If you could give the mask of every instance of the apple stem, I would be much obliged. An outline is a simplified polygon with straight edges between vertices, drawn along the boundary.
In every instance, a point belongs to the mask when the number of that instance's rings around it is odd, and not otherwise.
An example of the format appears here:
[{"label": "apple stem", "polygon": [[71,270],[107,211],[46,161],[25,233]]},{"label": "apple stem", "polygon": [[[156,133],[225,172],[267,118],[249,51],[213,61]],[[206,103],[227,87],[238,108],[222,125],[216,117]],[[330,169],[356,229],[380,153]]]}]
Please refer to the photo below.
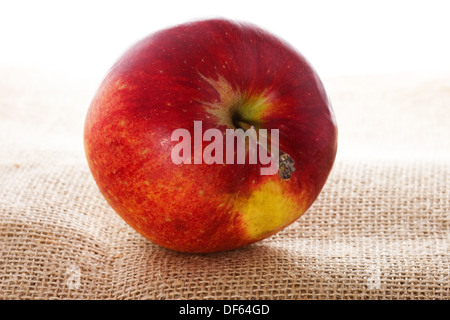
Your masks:
[{"label": "apple stem", "polygon": [[293,159],[286,153],[280,150],[279,161],[279,174],[282,180],[289,180],[292,175],[292,174],[295,170],[294,163],[295,163]]},{"label": "apple stem", "polygon": [[[290,156],[290,155],[280,149],[279,151],[278,168],[279,175],[282,180],[288,180],[291,178],[292,174],[295,170],[294,164],[295,164],[294,160]],[[240,128],[246,131],[252,127],[252,125],[237,118],[233,120],[233,124],[238,128]],[[271,148],[269,144],[267,146],[268,152],[271,152]],[[260,132],[256,131],[257,137],[257,141],[259,141],[259,133]]]}]

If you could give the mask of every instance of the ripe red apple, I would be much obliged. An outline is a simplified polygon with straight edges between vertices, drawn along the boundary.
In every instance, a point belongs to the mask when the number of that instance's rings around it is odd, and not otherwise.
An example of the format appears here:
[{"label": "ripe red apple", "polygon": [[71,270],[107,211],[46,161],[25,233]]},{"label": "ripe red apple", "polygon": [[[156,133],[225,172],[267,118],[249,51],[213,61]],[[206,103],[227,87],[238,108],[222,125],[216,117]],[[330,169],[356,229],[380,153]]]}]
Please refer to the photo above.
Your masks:
[{"label": "ripe red apple", "polygon": [[[85,151],[90,169],[101,192],[111,206],[131,227],[151,241],[164,247],[183,252],[210,252],[235,249],[271,236],[296,220],[312,205],[325,183],[335,159],[337,144],[337,128],[332,109],[322,84],[317,75],[304,57],[283,41],[253,25],[218,19],[188,23],[164,30],[149,36],[131,47],[110,70],[97,92],[87,113],[84,135]],[[174,163],[170,155],[176,143],[170,138],[175,129],[185,128],[194,136],[194,121],[202,121],[203,130],[210,128],[220,129],[225,135],[226,129],[279,129],[279,174],[262,175],[260,170],[263,164],[215,164]],[[202,150],[209,144],[203,141]]]}]

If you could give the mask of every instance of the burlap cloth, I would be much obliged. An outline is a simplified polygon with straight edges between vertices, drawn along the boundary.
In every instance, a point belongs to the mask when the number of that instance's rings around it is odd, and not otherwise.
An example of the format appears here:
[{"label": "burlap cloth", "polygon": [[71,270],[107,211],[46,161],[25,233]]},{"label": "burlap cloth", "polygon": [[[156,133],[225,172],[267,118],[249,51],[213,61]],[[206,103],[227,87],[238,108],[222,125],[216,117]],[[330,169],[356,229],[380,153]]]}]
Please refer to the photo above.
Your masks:
[{"label": "burlap cloth", "polygon": [[323,79],[333,104],[339,127],[339,147],[337,160],[327,183],[314,205],[296,222],[275,236],[240,250],[206,255],[183,254],[160,248],[137,234],[109,207],[99,192],[88,169],[82,145],[82,134],[85,112],[100,81],[55,73],[8,67],[0,67],[0,299],[449,299],[450,292],[450,75],[396,75],[337,77]]}]

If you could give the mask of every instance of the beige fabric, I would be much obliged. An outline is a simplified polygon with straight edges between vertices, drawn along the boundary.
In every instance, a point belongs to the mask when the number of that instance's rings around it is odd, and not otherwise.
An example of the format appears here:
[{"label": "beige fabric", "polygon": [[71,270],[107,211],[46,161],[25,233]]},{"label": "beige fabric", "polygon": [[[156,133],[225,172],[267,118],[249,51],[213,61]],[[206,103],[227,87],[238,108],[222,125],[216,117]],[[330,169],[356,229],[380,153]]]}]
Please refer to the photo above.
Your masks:
[{"label": "beige fabric", "polygon": [[338,158],[325,188],[311,209],[292,225],[275,236],[237,251],[204,255],[181,254],[163,249],[142,238],[115,214],[100,194],[87,167],[82,146],[82,128],[86,111],[99,81],[55,73],[8,67],[0,67],[0,299],[446,299],[450,298],[450,75],[395,75],[328,78],[324,80],[335,110],[340,132]]}]

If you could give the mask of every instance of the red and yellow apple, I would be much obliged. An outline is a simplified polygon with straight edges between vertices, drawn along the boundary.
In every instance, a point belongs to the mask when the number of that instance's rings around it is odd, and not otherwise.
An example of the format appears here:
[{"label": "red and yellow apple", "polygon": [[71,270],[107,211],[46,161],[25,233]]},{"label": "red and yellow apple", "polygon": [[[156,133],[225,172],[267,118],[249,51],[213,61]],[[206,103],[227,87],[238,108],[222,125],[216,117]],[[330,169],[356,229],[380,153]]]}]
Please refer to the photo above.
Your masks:
[{"label": "red and yellow apple", "polygon": [[[109,204],[132,228],[151,241],[161,246],[178,251],[202,253],[235,249],[269,237],[297,220],[313,203],[323,188],[335,160],[337,144],[337,127],[330,103],[319,77],[304,57],[285,42],[253,25],[217,19],[187,23],[157,32],[134,45],[112,67],[96,93],[86,116],[84,136],[84,145],[89,166],[97,185]],[[221,130],[253,127],[259,129],[279,129],[280,164],[287,160],[295,164],[295,170],[283,175],[284,166],[280,165],[279,174],[261,175],[260,169],[264,164],[202,164],[173,163],[170,153],[176,143],[170,139],[175,129],[186,128],[194,136],[193,127],[194,121],[202,121],[203,129],[213,128]]]}]

